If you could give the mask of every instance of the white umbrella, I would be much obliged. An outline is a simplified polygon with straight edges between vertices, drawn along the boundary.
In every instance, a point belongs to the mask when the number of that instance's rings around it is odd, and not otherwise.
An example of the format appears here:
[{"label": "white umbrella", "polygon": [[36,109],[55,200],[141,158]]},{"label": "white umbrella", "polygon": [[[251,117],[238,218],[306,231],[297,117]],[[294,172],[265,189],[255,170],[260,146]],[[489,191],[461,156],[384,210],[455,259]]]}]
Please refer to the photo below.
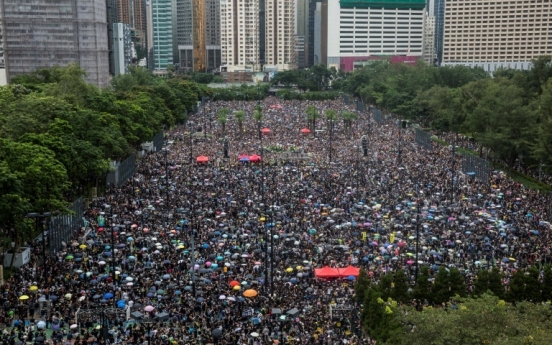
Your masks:
[{"label": "white umbrella", "polygon": [[104,265],[107,263],[105,261],[101,261],[97,263],[100,265]]},{"label": "white umbrella", "polygon": [[42,329],[46,327],[46,322],[44,321],[39,321],[37,324],[37,328]]},{"label": "white umbrella", "polygon": [[258,337],[259,335],[260,334],[256,332],[252,332],[250,335],[253,337]]},{"label": "white umbrella", "polygon": [[226,297],[225,295],[220,295],[219,298],[219,300],[223,300],[227,298]]}]

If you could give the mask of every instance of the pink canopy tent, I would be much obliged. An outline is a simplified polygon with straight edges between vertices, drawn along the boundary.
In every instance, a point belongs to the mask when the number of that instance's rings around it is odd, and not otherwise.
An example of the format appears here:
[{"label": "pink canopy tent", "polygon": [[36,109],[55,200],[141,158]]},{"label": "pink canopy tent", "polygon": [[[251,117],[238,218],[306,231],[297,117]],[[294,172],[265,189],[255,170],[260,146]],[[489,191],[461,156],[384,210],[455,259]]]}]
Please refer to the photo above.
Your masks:
[{"label": "pink canopy tent", "polygon": [[341,268],[337,269],[340,277],[345,277],[352,276],[357,277],[359,274],[360,269],[352,266],[349,266],[345,268]]},{"label": "pink canopy tent", "polygon": [[324,267],[319,269],[315,269],[315,276],[318,278],[339,278],[340,276],[339,272],[335,269],[328,267],[330,266],[326,266]]},{"label": "pink canopy tent", "polygon": [[257,162],[261,161],[261,156],[257,155],[258,154],[254,154],[250,156],[249,157],[250,162]]}]

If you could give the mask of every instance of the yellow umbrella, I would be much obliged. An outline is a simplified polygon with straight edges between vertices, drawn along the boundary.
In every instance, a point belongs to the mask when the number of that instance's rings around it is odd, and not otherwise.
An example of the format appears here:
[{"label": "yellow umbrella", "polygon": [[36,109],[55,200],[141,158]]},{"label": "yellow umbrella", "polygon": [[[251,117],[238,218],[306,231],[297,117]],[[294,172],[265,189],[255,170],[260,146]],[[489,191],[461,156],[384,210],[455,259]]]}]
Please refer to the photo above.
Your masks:
[{"label": "yellow umbrella", "polygon": [[298,270],[302,270],[303,267],[301,266],[296,266],[297,271]]},{"label": "yellow umbrella", "polygon": [[286,272],[290,273],[293,272],[293,268],[290,267],[286,269]]},{"label": "yellow umbrella", "polygon": [[64,296],[66,299],[69,299],[73,296],[69,293],[68,293]]},{"label": "yellow umbrella", "polygon": [[178,247],[179,249],[183,249],[186,248],[182,245],[179,245]]},{"label": "yellow umbrella", "polygon": [[81,249],[85,249],[88,247],[84,244],[82,244],[78,247]]},{"label": "yellow umbrella", "polygon": [[23,295],[19,297],[19,300],[28,300],[29,298],[29,296],[25,295]]},{"label": "yellow umbrella", "polygon": [[260,217],[260,221],[263,222],[267,219],[264,217]]},{"label": "yellow umbrella", "polygon": [[31,291],[33,291],[33,292],[38,290],[38,287],[36,286],[32,286],[28,289]]},{"label": "yellow umbrella", "polygon": [[233,290],[238,291],[241,289],[240,285],[237,285],[233,287]]},{"label": "yellow umbrella", "polygon": [[257,291],[252,289],[247,289],[249,290],[244,291],[243,296],[246,297],[254,297],[258,295],[258,292]]}]

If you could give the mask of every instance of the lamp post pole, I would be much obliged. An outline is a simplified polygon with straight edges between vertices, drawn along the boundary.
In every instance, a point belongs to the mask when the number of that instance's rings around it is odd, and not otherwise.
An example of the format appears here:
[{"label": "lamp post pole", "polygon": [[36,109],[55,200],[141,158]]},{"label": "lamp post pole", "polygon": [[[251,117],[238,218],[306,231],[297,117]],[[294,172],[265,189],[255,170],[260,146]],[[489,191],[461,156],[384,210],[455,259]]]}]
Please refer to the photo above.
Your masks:
[{"label": "lamp post pole", "polygon": [[[35,231],[39,232],[38,231],[40,220],[44,221],[48,218],[52,216],[50,212],[46,212],[42,213],[43,214],[32,212],[34,213],[28,213],[25,217],[34,219],[35,223]],[[42,232],[42,258],[43,270],[44,280],[48,279],[47,278],[47,272],[48,268],[46,264],[46,236],[46,231],[43,227]],[[13,254],[15,257],[15,252]]]},{"label": "lamp post pole", "polygon": [[422,199],[418,198],[417,206],[416,225],[416,253],[415,257],[416,263],[415,262],[416,267],[415,272],[415,283],[417,284],[418,280],[419,266],[418,260],[419,244],[419,237],[420,217],[420,204],[421,200]]}]

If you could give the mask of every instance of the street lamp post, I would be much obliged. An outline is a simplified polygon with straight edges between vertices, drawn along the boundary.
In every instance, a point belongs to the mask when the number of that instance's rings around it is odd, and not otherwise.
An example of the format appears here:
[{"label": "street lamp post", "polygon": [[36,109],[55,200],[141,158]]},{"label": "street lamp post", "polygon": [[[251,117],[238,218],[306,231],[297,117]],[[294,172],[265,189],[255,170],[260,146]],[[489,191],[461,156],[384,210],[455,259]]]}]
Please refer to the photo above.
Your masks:
[{"label": "street lamp post", "polygon": [[168,141],[166,141],[165,144],[164,152],[165,154],[165,175],[166,195],[166,205],[167,211],[169,208],[169,176],[170,174],[168,164],[168,154],[169,150],[168,145]]},{"label": "street lamp post", "polygon": [[75,315],[76,323],[78,323],[80,319],[87,321],[100,321],[101,328],[100,337],[106,340],[109,338],[108,328],[110,320],[115,320],[119,318],[126,318],[127,307],[123,308],[101,307],[96,308],[84,309],[79,309]]},{"label": "street lamp post", "polygon": [[418,280],[419,266],[418,260],[419,244],[419,237],[420,217],[420,205],[421,199],[418,199],[417,206],[416,225],[416,253],[415,257],[416,263],[415,262],[416,267],[415,272],[415,283],[417,284]]},{"label": "street lamp post", "polygon": [[[47,218],[51,217],[51,213],[49,212],[40,213],[36,213],[32,212],[34,213],[28,213],[25,217],[34,219],[35,223],[35,231],[38,232],[39,224],[41,220],[46,221]],[[47,275],[46,254],[46,249],[45,251],[46,243],[45,245],[46,239],[46,230],[42,229],[42,261],[44,273],[44,279],[47,279]],[[15,256],[15,253],[12,254]]]}]

